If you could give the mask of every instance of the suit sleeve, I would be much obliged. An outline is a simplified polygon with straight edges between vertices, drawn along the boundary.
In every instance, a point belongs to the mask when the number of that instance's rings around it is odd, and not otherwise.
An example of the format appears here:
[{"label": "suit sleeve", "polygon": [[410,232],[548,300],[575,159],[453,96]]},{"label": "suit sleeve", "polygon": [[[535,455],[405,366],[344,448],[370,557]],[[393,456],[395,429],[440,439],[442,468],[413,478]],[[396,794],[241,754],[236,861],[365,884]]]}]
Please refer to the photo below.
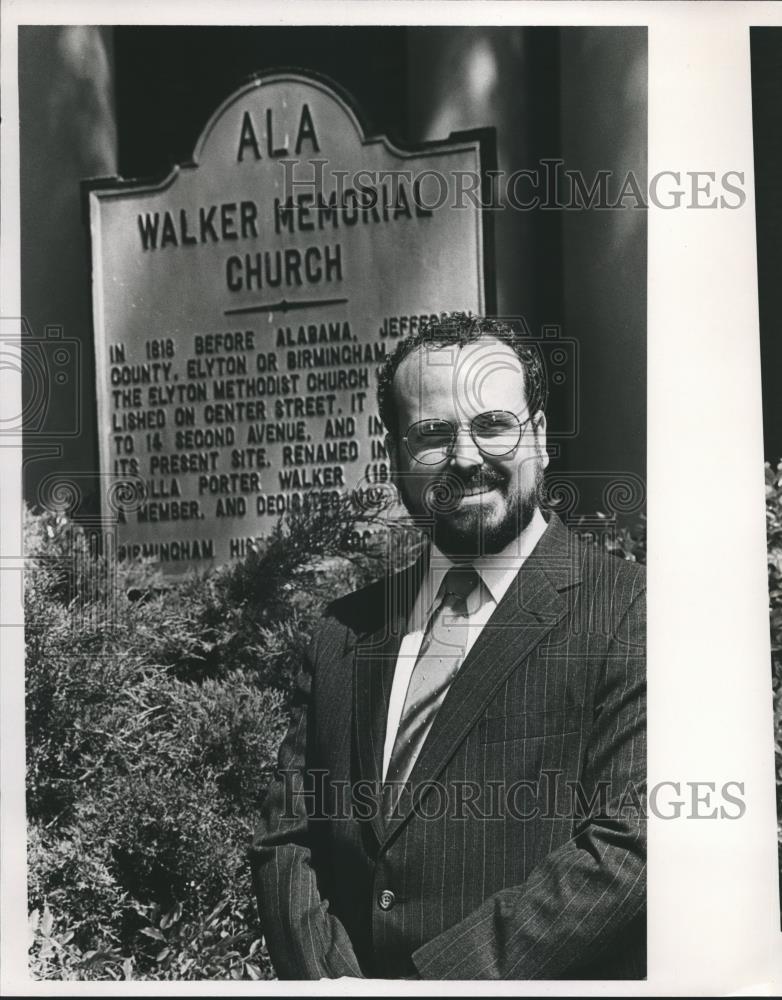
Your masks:
[{"label": "suit sleeve", "polygon": [[308,732],[312,724],[311,711],[312,665],[317,644],[313,641],[298,679],[292,724],[280,748],[277,767],[265,800],[260,821],[250,853],[254,885],[262,926],[271,958],[279,978],[309,980],[324,977],[363,976],[353,947],[341,922],[329,912],[328,902],[320,896],[314,857],[317,826],[310,818],[313,802],[311,783],[307,782],[307,754]]},{"label": "suit sleeve", "polygon": [[605,792],[598,809],[589,809],[575,822],[572,838],[548,856],[532,872],[524,884],[497,892],[466,918],[414,951],[413,961],[423,979],[542,978],[572,978],[572,969],[586,968],[602,949],[618,945],[629,926],[645,926],[645,811],[646,780],[645,701],[645,598],[641,575],[631,577],[628,607],[611,639],[600,675],[593,728],[580,782],[587,798],[602,788]]}]

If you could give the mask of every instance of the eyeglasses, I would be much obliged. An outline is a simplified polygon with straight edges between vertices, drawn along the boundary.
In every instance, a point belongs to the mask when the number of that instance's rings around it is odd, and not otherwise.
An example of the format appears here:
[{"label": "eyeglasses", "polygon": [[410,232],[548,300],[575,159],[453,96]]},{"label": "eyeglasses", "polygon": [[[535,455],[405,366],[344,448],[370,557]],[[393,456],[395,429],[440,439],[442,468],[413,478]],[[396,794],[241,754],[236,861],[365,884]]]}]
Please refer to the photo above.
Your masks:
[{"label": "eyeglasses", "polygon": [[[485,455],[492,457],[501,457],[510,453],[518,446],[523,428],[532,418],[521,421],[512,411],[494,410],[479,414],[469,422],[469,432],[476,447]],[[403,438],[411,458],[416,462],[426,465],[435,465],[443,462],[449,457],[456,441],[459,426],[445,419],[426,419],[413,424]]]}]

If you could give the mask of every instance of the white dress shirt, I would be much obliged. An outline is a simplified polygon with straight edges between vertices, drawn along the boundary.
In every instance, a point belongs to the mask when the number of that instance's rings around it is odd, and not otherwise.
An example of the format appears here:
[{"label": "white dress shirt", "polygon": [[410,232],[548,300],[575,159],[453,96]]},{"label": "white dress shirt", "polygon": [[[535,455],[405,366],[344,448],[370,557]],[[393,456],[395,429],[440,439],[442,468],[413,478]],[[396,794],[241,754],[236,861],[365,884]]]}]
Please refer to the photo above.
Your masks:
[{"label": "white dress shirt", "polygon": [[[423,580],[408,622],[408,630],[402,640],[395,668],[389,702],[383,760],[383,781],[386,776],[403,709],[408,686],[417,660],[427,623],[441,596],[440,590],[447,571],[456,564],[437,548],[432,546],[428,570]],[[467,598],[467,634],[464,654],[465,658],[528,556],[534,549],[548,525],[538,509],[530,523],[505,549],[494,555],[484,555],[470,562],[480,577],[480,585]]]}]

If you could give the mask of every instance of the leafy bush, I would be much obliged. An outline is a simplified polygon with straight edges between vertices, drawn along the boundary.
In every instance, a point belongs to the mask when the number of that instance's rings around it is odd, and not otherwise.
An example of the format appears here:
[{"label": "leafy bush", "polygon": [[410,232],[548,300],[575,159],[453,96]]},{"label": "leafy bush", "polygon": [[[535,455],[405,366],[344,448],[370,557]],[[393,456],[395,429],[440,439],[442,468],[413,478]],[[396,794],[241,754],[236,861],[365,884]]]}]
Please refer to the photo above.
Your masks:
[{"label": "leafy bush", "polygon": [[771,645],[775,748],[780,888],[782,892],[782,461],[774,469],[766,462],[766,513]]},{"label": "leafy bush", "polygon": [[[322,604],[339,589],[350,590],[378,573],[377,559],[348,552],[343,543],[357,516],[347,503],[335,512],[290,518],[249,558],[226,569],[171,582],[144,565],[111,566],[84,531],[58,514],[27,515],[26,528],[26,684],[30,900],[33,974],[45,978],[267,978],[272,973],[258,934],[245,855],[267,779],[287,724],[288,697],[301,655]],[[330,572],[325,575],[318,560],[330,555]]]},{"label": "leafy bush", "polygon": [[[245,852],[284,730],[293,680],[322,605],[339,593],[349,591],[414,555],[420,539],[393,546],[382,529],[367,552],[352,552],[347,543],[355,527],[382,512],[356,511],[348,501],[336,510],[302,513],[286,518],[267,541],[232,566],[179,580],[164,579],[146,564],[112,565],[85,531],[56,513],[26,516],[26,676],[31,972],[43,979],[262,979],[274,977],[257,925]],[[612,534],[606,545],[624,557],[644,559],[644,527]]]}]

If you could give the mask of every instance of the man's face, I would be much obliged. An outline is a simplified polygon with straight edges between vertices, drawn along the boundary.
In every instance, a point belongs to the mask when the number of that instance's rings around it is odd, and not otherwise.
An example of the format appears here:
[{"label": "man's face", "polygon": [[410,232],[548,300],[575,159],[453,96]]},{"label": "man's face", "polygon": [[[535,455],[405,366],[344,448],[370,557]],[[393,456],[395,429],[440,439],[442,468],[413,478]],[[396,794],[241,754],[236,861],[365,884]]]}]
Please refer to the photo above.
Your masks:
[{"label": "man's face", "polygon": [[[547,463],[545,415],[528,413],[521,360],[509,346],[489,336],[460,348],[456,346],[417,348],[401,364],[393,380],[399,422],[393,439],[388,440],[394,479],[407,509],[423,528],[431,523],[435,545],[453,557],[496,553],[506,547],[529,523],[537,506],[537,487]],[[477,446],[470,432],[471,421],[479,415],[499,411],[514,413],[523,425],[518,443],[505,455],[492,455]],[[403,438],[416,423],[437,420],[447,420],[459,429],[452,449],[435,464],[423,464],[413,459]]]}]

